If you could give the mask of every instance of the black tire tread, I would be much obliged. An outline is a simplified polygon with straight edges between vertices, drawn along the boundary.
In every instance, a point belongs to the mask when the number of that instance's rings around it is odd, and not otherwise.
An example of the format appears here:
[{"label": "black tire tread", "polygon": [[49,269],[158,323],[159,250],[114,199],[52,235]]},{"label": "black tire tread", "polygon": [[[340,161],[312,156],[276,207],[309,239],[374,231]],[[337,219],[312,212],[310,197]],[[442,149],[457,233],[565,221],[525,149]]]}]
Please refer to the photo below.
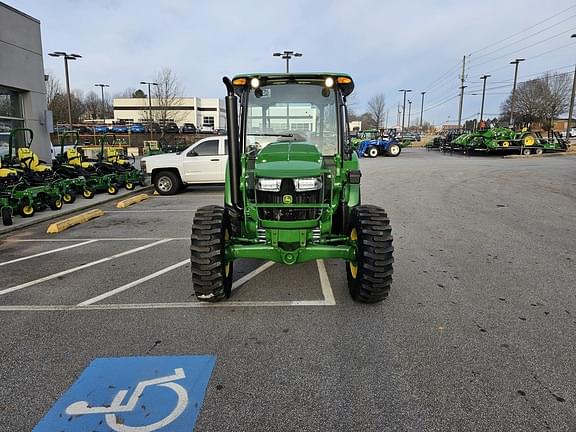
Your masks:
[{"label": "black tire tread", "polygon": [[347,268],[349,289],[354,300],[364,303],[377,303],[388,297],[391,287],[393,271],[393,241],[392,232],[388,215],[382,208],[371,205],[362,205],[353,209],[352,213],[350,230],[356,228],[358,235],[358,272],[356,280],[352,277],[350,272]]}]

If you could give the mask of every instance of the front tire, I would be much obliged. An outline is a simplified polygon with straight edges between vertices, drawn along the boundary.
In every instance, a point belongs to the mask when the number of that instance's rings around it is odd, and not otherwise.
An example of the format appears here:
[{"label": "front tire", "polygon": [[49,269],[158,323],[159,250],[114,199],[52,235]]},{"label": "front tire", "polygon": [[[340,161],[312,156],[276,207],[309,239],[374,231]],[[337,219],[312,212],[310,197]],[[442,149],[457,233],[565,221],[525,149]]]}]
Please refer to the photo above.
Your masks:
[{"label": "front tire", "polygon": [[367,151],[368,156],[372,158],[376,158],[379,154],[379,152],[378,148],[371,146],[373,147],[369,147]]},{"label": "front tire", "polygon": [[58,210],[62,209],[63,205],[63,202],[61,198],[59,197],[54,197],[49,200],[48,204],[51,210]]},{"label": "front tire", "polygon": [[522,155],[527,156],[531,155],[531,149],[527,148],[523,148],[525,149],[522,149]]},{"label": "front tire", "polygon": [[180,179],[178,175],[173,172],[169,171],[163,171],[154,176],[154,186],[156,191],[161,195],[173,195],[177,193],[180,188],[182,184]]},{"label": "front tire", "polygon": [[72,204],[76,199],[76,195],[74,192],[70,191],[63,194],[62,199],[62,201],[66,204]]},{"label": "front tire", "polygon": [[347,262],[347,274],[348,286],[351,297],[356,301],[364,303],[376,303],[385,299],[388,295],[391,288],[393,269],[393,239],[389,219],[386,212],[377,206],[367,205],[362,205],[352,209],[349,233],[350,239],[356,242],[357,248],[356,262]]},{"label": "front tire", "polygon": [[214,302],[230,297],[232,285],[233,261],[225,262],[225,251],[226,243],[230,238],[232,230],[228,213],[223,207],[211,205],[199,208],[195,214],[192,227],[191,240],[191,269],[194,292],[199,301],[208,302]]},{"label": "front tire", "polygon": [[396,157],[401,153],[401,147],[397,144],[393,144],[387,149],[387,153],[389,156]]}]

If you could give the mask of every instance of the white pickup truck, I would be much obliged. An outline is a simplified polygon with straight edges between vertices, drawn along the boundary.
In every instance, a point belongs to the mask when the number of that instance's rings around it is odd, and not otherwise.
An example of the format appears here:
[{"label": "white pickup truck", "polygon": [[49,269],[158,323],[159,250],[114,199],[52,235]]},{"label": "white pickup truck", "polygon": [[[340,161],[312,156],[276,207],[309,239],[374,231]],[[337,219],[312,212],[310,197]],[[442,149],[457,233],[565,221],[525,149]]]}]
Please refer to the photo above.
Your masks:
[{"label": "white pickup truck", "polygon": [[226,144],[227,136],[214,136],[200,140],[181,152],[155,155],[144,157],[141,161],[141,169],[150,175],[156,191],[162,195],[172,195],[176,193],[184,186],[190,184],[219,184],[225,182],[225,173],[228,156]]}]

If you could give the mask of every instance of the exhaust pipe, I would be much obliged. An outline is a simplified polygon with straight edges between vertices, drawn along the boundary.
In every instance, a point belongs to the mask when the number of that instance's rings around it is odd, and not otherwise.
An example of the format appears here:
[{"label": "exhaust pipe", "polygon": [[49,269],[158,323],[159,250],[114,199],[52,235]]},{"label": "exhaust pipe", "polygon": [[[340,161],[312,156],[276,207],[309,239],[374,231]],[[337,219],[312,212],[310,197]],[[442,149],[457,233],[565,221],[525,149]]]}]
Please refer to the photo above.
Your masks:
[{"label": "exhaust pipe", "polygon": [[238,116],[238,98],[235,93],[231,80],[227,77],[222,77],[227,90],[227,95],[225,98],[228,141],[229,168],[230,186],[232,203],[237,211],[243,212],[243,202],[240,189],[240,177],[241,173],[240,150]]}]

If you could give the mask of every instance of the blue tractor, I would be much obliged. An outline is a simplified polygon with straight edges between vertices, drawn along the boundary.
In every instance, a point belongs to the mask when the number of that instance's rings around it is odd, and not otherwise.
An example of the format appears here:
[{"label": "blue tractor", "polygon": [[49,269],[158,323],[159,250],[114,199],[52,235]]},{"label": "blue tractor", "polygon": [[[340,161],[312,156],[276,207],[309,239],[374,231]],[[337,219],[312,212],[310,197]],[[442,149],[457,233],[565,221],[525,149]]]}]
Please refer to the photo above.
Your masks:
[{"label": "blue tractor", "polygon": [[366,140],[361,142],[356,150],[359,157],[365,157],[363,156],[374,158],[382,154],[394,157],[398,156],[401,152],[401,143],[392,135],[385,137],[379,137],[373,140]]}]

